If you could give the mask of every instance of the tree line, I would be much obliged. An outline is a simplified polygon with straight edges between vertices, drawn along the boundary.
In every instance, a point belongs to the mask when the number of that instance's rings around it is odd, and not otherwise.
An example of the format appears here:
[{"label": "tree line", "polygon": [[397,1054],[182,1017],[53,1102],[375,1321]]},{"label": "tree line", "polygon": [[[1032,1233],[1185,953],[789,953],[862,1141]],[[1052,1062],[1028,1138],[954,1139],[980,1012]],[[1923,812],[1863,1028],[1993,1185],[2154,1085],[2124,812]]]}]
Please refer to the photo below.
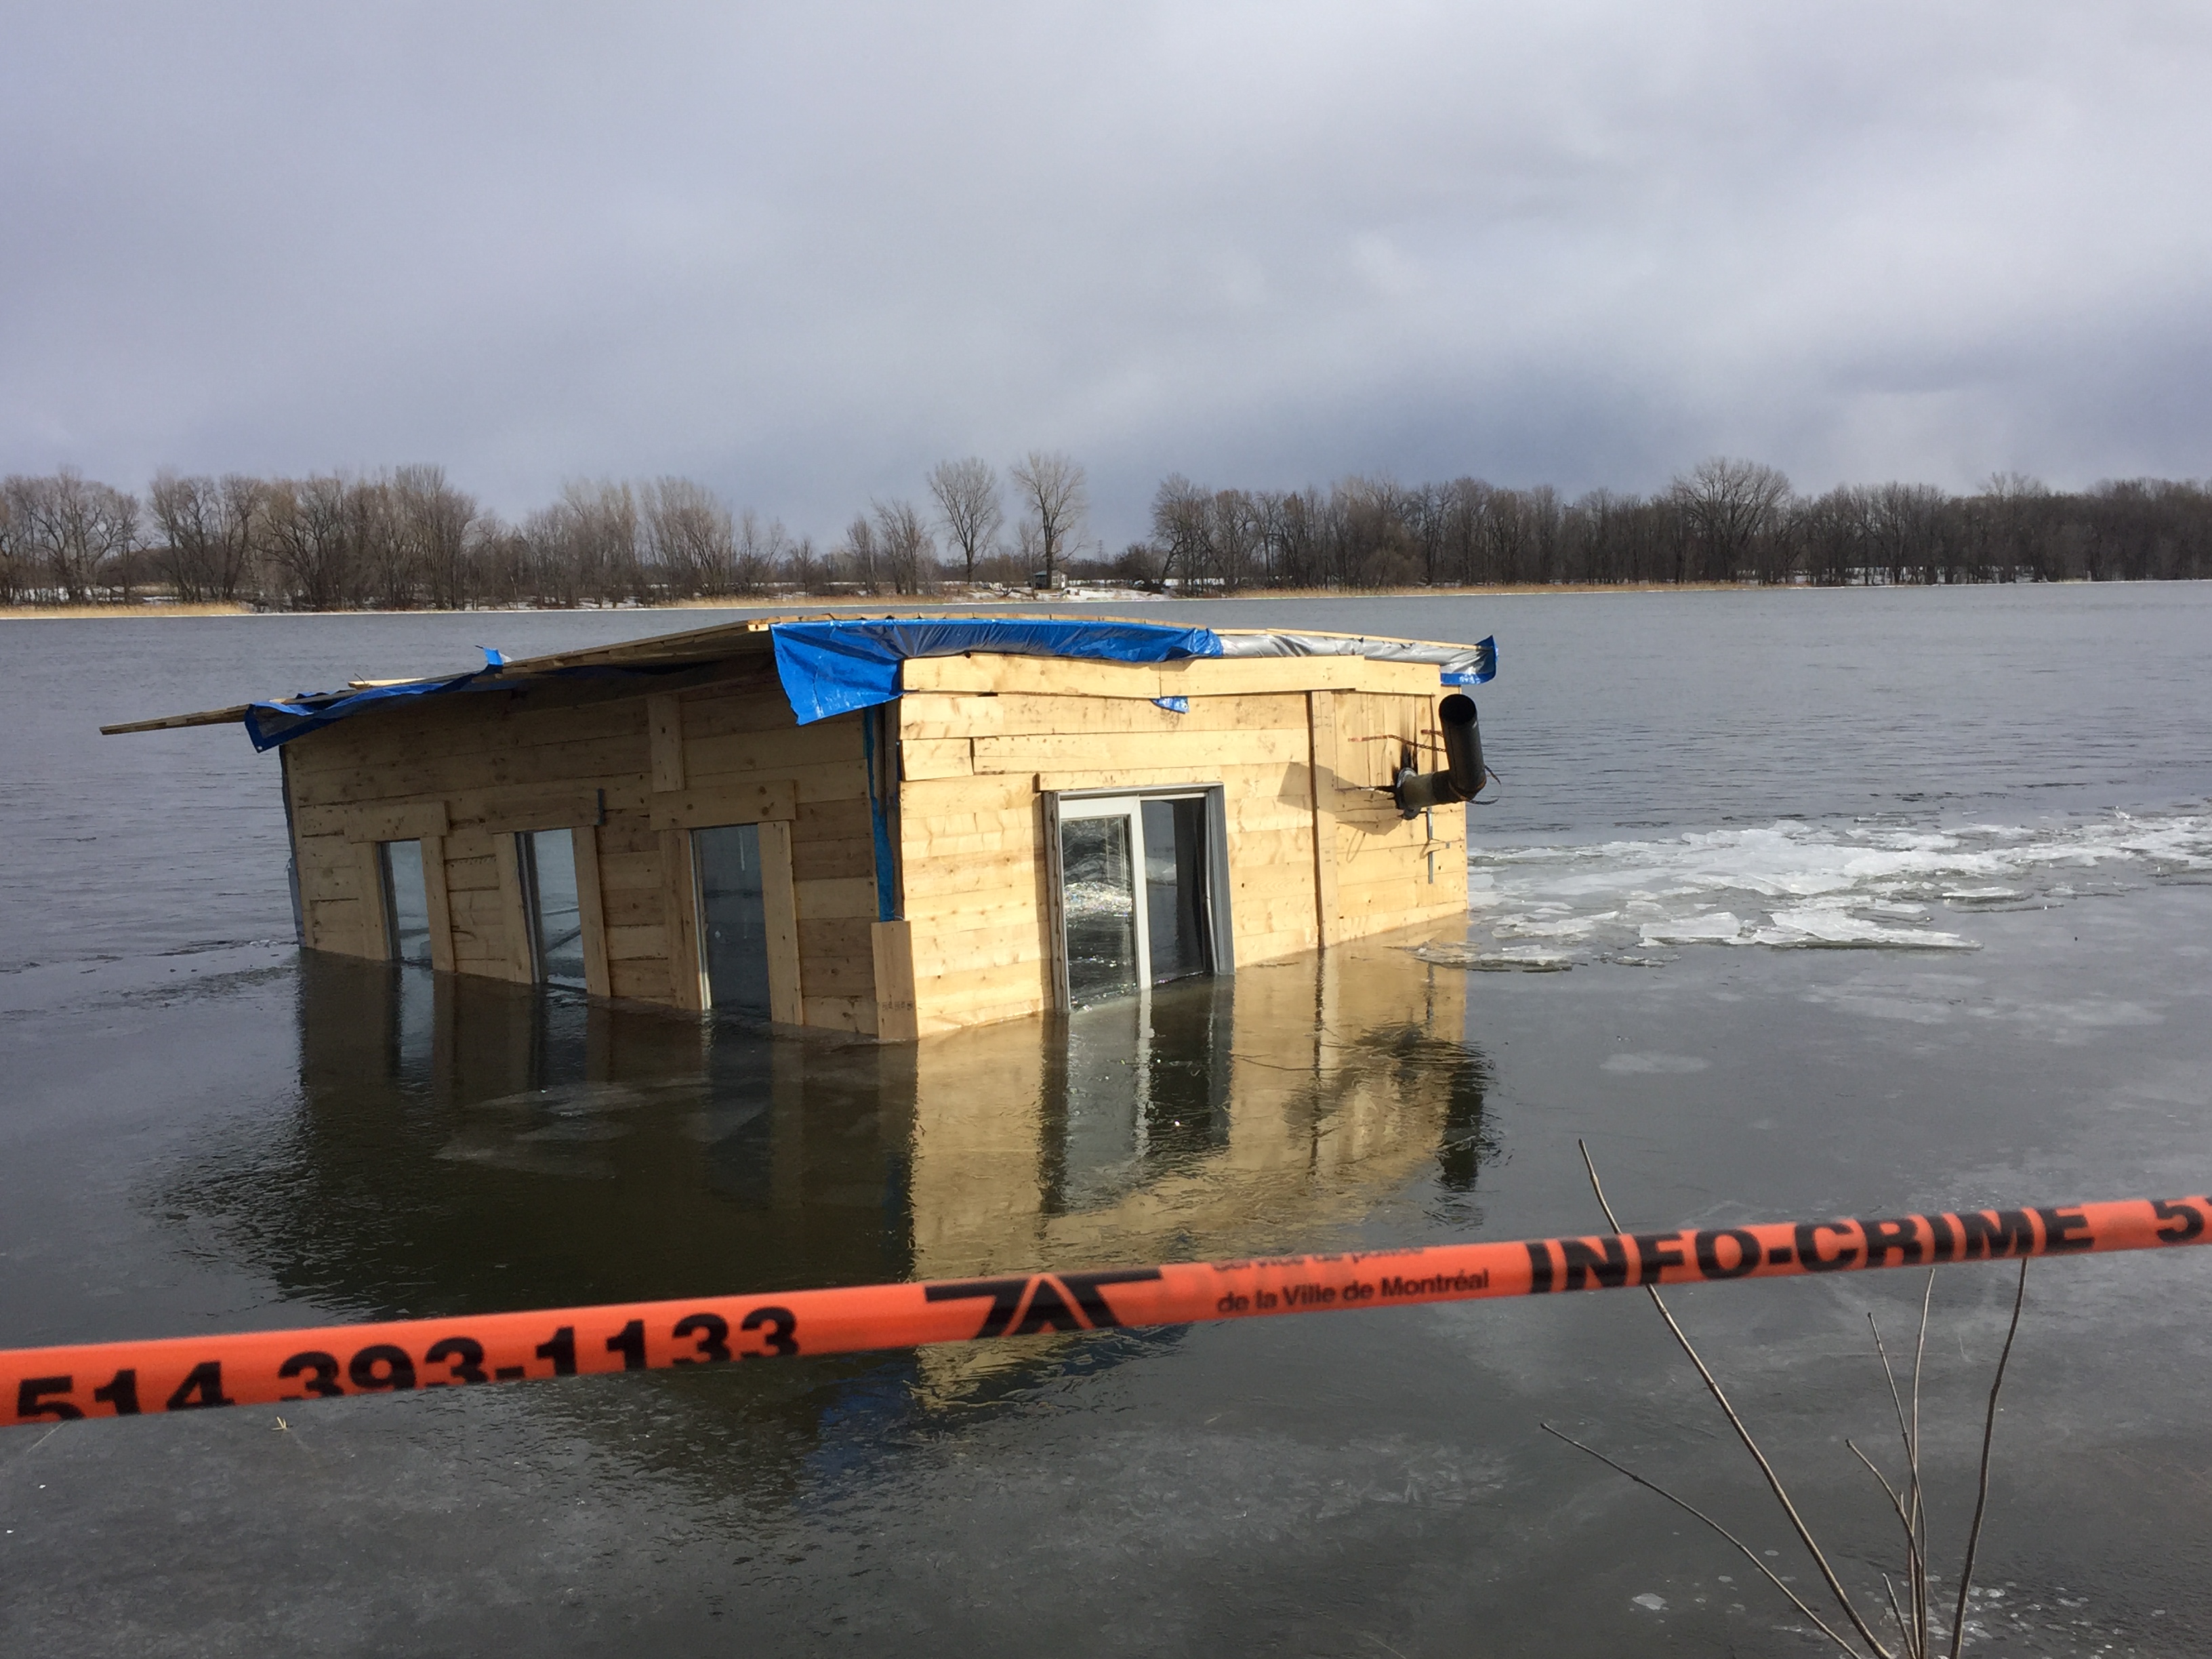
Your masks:
[{"label": "tree line", "polygon": [[2021,475],[1998,475],[1965,495],[1923,484],[1846,485],[1812,496],[1797,495],[1780,471],[1753,462],[1716,458],[1649,496],[1595,489],[1570,501],[1549,486],[1511,489],[1471,478],[1407,487],[1385,478],[1351,478],[1324,490],[1211,489],[1175,475],[1154,495],[1151,540],[1128,548],[1115,567],[1125,574],[1209,589],[1686,584],[1926,585],[1996,581],[2185,579],[2212,577],[2212,483],[2141,479],[2101,483],[2086,492],[2059,493]]},{"label": "tree line", "polygon": [[2071,494],[2004,474],[1964,495],[1916,483],[1844,487],[1803,496],[1775,468],[1726,458],[1707,461],[1651,495],[1496,486],[1473,477],[1409,486],[1365,476],[1300,490],[1217,489],[1172,475],[1153,495],[1149,536],[1112,554],[1089,536],[1084,467],[1063,453],[1033,451],[1005,471],[976,457],[938,465],[916,497],[872,501],[828,547],[684,477],[569,483],[551,503],[513,522],[488,509],[434,465],[292,478],[160,473],[141,497],[70,471],[0,479],[0,605],[217,602],[297,611],[595,605],[842,594],[918,595],[1070,578],[1182,592],[1571,584],[1925,585],[1997,581],[2196,579],[2212,575],[2212,484],[2149,479],[2111,481]]}]

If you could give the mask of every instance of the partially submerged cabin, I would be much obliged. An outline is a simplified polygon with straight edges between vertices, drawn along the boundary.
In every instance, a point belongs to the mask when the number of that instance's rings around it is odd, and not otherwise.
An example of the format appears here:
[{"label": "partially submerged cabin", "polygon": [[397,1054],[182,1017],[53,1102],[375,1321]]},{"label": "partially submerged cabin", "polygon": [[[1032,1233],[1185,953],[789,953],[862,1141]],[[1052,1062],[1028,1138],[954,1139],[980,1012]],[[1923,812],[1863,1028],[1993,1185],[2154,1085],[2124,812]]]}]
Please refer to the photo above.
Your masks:
[{"label": "partially submerged cabin", "polygon": [[101,728],[111,733],[234,722],[281,760],[301,943],[307,948],[900,1041],[1112,997],[1464,912],[1466,800],[1484,780],[1468,686],[1492,678],[1494,648],[1337,635],[1184,628],[1133,621],[932,617],[747,622],[512,662],[443,678],[381,682]]}]

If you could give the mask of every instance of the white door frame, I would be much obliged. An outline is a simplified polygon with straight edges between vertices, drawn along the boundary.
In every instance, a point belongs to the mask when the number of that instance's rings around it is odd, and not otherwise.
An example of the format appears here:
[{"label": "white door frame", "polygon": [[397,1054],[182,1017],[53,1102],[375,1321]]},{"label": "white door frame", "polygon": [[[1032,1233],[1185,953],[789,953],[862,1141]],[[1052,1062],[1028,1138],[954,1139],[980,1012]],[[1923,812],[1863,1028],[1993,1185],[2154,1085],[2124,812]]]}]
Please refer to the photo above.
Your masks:
[{"label": "white door frame", "polygon": [[1053,792],[1045,797],[1051,940],[1057,1006],[1064,1010],[1073,1006],[1068,975],[1060,825],[1066,821],[1123,817],[1130,824],[1139,997],[1151,993],[1148,900],[1141,807],[1145,801],[1199,799],[1206,802],[1206,819],[1207,887],[1206,900],[1213,975],[1225,975],[1234,969],[1233,934],[1229,909],[1229,868],[1224,814],[1225,792],[1220,783],[1198,783],[1139,788],[1120,787]]}]

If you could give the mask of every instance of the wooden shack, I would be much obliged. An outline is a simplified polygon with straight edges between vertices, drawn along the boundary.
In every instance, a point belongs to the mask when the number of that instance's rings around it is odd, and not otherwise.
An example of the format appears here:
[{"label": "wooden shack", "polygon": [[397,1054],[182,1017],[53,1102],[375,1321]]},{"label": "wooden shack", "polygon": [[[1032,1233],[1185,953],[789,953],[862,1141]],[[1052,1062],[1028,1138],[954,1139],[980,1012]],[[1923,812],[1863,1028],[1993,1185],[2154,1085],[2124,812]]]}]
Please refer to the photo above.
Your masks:
[{"label": "wooden shack", "polygon": [[280,755],[302,943],[307,948],[901,1041],[1113,997],[1462,913],[1466,891],[1464,792],[1405,787],[1446,766],[1438,699],[1494,672],[1492,646],[1170,627],[1140,621],[939,617],[751,621],[508,663],[445,678],[380,683],[101,728],[113,733],[233,721]]}]

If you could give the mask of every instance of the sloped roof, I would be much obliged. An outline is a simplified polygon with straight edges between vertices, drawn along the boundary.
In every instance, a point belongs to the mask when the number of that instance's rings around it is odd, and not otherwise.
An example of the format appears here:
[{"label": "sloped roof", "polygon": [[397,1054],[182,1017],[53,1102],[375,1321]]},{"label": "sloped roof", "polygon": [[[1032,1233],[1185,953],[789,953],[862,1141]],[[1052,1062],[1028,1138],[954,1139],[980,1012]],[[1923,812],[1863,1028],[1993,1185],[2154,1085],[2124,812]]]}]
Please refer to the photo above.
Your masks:
[{"label": "sloped roof", "polygon": [[1066,617],[946,611],[881,617],[796,616],[761,617],[511,661],[488,649],[483,667],[457,675],[386,681],[356,680],[335,690],[271,698],[222,708],[102,726],[104,735],[242,723],[258,748],[264,750],[374,707],[412,697],[517,687],[539,679],[652,674],[740,656],[770,653],[801,723],[893,700],[898,696],[898,664],[907,658],[978,652],[1157,662],[1177,658],[1344,655],[1436,664],[1444,684],[1478,684],[1495,675],[1495,643],[1486,639],[1476,646],[1336,634],[1174,627],[1148,619],[1108,617]]}]

